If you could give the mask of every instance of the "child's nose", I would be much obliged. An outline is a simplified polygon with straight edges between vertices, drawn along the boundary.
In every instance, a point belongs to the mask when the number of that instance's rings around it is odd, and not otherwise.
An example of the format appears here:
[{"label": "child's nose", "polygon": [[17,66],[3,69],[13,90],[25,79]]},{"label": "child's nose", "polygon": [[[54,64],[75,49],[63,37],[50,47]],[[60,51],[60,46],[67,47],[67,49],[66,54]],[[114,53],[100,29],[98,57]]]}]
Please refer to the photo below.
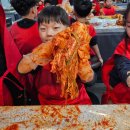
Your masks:
[{"label": "child's nose", "polygon": [[48,29],[47,32],[47,36],[53,36],[53,30],[52,29]]}]

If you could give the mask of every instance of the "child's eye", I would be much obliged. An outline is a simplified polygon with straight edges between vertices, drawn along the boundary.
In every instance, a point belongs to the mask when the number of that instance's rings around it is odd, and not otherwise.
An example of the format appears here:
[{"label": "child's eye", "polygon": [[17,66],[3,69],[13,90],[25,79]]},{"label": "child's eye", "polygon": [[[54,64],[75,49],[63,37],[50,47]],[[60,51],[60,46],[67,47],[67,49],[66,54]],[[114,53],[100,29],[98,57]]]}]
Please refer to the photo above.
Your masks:
[{"label": "child's eye", "polygon": [[41,28],[41,31],[45,31],[46,29],[45,28]]},{"label": "child's eye", "polygon": [[59,29],[59,27],[54,27],[54,31],[55,30]]}]

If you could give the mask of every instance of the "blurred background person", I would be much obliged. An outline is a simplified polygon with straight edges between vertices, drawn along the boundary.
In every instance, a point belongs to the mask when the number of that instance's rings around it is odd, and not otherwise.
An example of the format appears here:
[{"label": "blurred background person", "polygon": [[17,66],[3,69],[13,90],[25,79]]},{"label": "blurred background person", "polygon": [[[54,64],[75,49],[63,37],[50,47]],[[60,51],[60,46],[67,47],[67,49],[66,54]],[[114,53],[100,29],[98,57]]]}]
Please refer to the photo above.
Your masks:
[{"label": "blurred background person", "polygon": [[113,6],[113,1],[111,0],[104,0],[104,7],[100,10],[100,14],[103,15],[114,15],[115,13],[115,8]]},{"label": "blurred background person", "polygon": [[40,0],[38,3],[38,8],[37,6],[38,14],[44,7],[44,0]]},{"label": "blurred background person", "polygon": [[15,42],[19,50],[22,55],[28,53],[32,51],[32,49],[39,45],[41,42],[41,41],[38,30],[38,25],[36,20],[35,19],[37,16],[38,10],[37,12],[37,7],[38,1],[36,0],[11,0],[11,4],[15,10],[16,10],[18,14],[22,16],[22,19],[16,22],[11,26],[10,31],[11,34],[14,39]]}]

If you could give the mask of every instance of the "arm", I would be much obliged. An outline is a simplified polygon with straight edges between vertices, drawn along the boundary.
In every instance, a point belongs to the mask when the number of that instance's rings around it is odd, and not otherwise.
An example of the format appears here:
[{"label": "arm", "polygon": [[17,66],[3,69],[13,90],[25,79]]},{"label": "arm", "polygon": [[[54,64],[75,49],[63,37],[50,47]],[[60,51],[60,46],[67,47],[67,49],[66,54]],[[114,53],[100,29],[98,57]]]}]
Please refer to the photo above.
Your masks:
[{"label": "arm", "polygon": [[83,60],[81,60],[79,64],[78,74],[80,78],[83,83],[87,83],[93,81],[94,77],[94,73],[91,67],[89,62],[87,60],[85,64]]},{"label": "arm", "polygon": [[22,59],[20,61],[18,65],[18,72],[22,74],[25,74],[33,70],[35,70],[38,65],[39,65],[43,66],[47,64],[52,60],[51,57],[53,48],[52,43],[53,42],[50,42],[46,43],[45,44],[43,43],[41,44],[32,51],[33,52],[26,55],[24,55]]},{"label": "arm", "polygon": [[17,68],[19,73],[21,74],[25,74],[33,70],[35,70],[38,65],[32,61],[33,57],[33,55],[34,54],[30,53],[26,55],[23,55],[23,57],[18,64],[18,67]]},{"label": "arm", "polygon": [[90,45],[96,54],[98,58],[101,63],[102,64],[103,64],[103,60],[100,53],[97,43],[97,37],[95,36],[93,37],[92,38],[90,42]]},{"label": "arm", "polygon": [[130,60],[125,57],[119,55],[115,55],[115,66],[119,75],[120,79],[125,83],[126,83],[129,88],[130,86]]},{"label": "arm", "polygon": [[87,82],[91,82],[94,78],[94,73],[92,69],[88,59],[89,59],[90,55],[89,54],[89,50],[86,49],[89,48],[85,45],[84,45],[80,46],[80,47],[78,51],[79,59],[78,74],[79,76],[82,81],[82,82],[86,83]]},{"label": "arm", "polygon": [[101,63],[102,64],[103,64],[103,60],[100,53],[99,49],[97,44],[92,47],[98,58]]}]

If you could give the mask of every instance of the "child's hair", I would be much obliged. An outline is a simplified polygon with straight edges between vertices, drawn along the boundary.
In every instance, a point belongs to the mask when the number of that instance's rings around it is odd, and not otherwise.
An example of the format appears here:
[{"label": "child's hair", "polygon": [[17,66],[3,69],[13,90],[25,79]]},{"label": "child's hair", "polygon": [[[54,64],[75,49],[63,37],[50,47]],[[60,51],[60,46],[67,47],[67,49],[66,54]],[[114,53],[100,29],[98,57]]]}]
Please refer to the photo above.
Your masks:
[{"label": "child's hair", "polygon": [[51,0],[44,0],[44,4],[45,6],[48,2],[50,5],[57,5],[58,4],[57,1]]},{"label": "child's hair", "polygon": [[64,25],[69,26],[70,24],[69,18],[65,10],[62,8],[58,6],[53,6],[51,5],[46,7],[39,13],[38,18],[38,25],[39,25],[44,22],[44,23],[48,23],[53,22],[62,23]]},{"label": "child's hair", "polygon": [[130,2],[127,6],[127,8],[124,14],[124,25],[126,25],[128,15],[130,12]]},{"label": "child's hair", "polygon": [[10,2],[13,7],[19,15],[24,16],[28,14],[29,14],[30,9],[36,5],[38,4],[39,0],[11,0]]},{"label": "child's hair", "polygon": [[88,16],[91,11],[92,7],[92,2],[89,0],[74,0],[74,10],[79,17],[84,17]]},{"label": "child's hair", "polygon": [[[130,2],[127,6],[127,8],[124,14],[124,18],[123,16],[124,21],[124,25],[126,25],[128,15],[130,12]],[[125,45],[126,51],[128,47],[128,42],[129,44],[128,40],[129,36],[128,38],[127,32],[125,32]]]}]

